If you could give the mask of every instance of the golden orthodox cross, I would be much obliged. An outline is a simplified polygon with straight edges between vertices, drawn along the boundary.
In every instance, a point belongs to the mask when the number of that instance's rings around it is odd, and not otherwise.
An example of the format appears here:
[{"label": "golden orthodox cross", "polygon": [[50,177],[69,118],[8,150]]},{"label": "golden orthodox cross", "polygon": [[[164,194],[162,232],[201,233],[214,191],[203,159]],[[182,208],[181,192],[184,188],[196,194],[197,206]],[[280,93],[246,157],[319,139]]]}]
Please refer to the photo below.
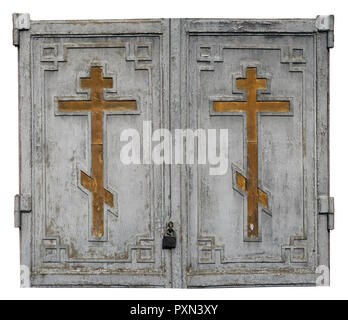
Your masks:
[{"label": "golden orthodox cross", "polygon": [[81,184],[92,193],[92,234],[94,238],[102,238],[104,235],[104,203],[111,207],[114,207],[114,201],[112,193],[104,188],[103,175],[103,171],[104,167],[103,162],[103,111],[113,111],[136,110],[136,100],[103,100],[103,88],[113,88],[113,78],[103,78],[103,72],[101,67],[91,67],[90,72],[90,78],[80,78],[81,89],[90,89],[90,100],[80,100],[58,101],[58,109],[62,112],[91,112],[91,156],[92,164],[91,177],[81,170]]},{"label": "golden orthodox cross", "polygon": [[246,71],[246,78],[236,79],[236,84],[237,90],[246,90],[246,102],[226,101],[215,101],[213,104],[213,110],[216,112],[246,112],[247,142],[247,178],[236,171],[236,183],[238,188],[246,193],[247,197],[247,216],[248,238],[253,239],[257,239],[259,235],[258,208],[259,204],[268,209],[268,199],[267,194],[258,187],[258,140],[257,117],[257,113],[264,112],[290,112],[290,103],[287,101],[257,101],[257,90],[266,90],[267,79],[257,78],[257,68],[248,67]]}]

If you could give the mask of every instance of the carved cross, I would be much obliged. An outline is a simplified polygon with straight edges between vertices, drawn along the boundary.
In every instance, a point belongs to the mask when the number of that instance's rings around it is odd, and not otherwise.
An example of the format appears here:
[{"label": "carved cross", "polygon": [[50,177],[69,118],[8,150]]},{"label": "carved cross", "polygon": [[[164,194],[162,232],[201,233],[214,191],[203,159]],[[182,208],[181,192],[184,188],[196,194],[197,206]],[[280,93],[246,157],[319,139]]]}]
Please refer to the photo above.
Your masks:
[{"label": "carved cross", "polygon": [[91,177],[81,170],[81,184],[92,193],[92,236],[95,238],[102,238],[104,235],[104,203],[111,207],[114,206],[113,194],[104,188],[103,175],[103,111],[113,111],[136,110],[136,100],[103,100],[103,88],[113,88],[113,78],[103,78],[103,72],[101,67],[91,67],[90,72],[90,78],[80,78],[81,89],[90,89],[90,100],[72,100],[58,101],[58,109],[62,112],[91,112],[91,156],[92,164]]},{"label": "carved cross", "polygon": [[267,79],[257,78],[257,68],[248,67],[246,71],[246,78],[236,79],[236,84],[237,90],[246,90],[246,102],[226,101],[215,101],[213,104],[213,110],[216,112],[246,112],[247,140],[247,178],[236,171],[236,183],[239,189],[245,192],[247,196],[247,216],[248,238],[253,239],[257,239],[259,235],[258,210],[258,204],[268,209],[268,199],[267,194],[258,187],[258,141],[257,114],[261,112],[289,112],[290,108],[290,101],[257,101],[257,90],[262,90],[266,89]]}]

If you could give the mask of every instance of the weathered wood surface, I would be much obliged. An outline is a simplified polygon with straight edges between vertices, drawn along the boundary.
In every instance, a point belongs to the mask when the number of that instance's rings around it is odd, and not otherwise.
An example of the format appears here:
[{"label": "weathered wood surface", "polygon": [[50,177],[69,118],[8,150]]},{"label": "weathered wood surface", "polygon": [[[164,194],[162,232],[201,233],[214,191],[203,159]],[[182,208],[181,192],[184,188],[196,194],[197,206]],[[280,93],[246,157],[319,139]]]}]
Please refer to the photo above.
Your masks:
[{"label": "weathered wood surface", "polygon": [[[333,44],[333,17],[321,16],[316,19],[270,20],[186,19],[84,21],[31,21],[28,15],[16,14],[14,18],[14,44],[19,46],[20,194],[31,199],[31,211],[17,210],[17,225],[21,227],[21,264],[30,271],[30,286],[106,286],[195,287],[280,285],[316,285],[317,267],[329,267],[329,230],[333,219],[318,209],[319,198],[329,196],[328,53]],[[196,165],[159,166],[154,164],[125,166],[119,161],[121,145],[119,138],[123,129],[134,128],[142,133],[143,121],[151,120],[154,128],[229,129],[229,166],[226,175],[209,175],[208,166]],[[113,85],[102,90],[106,100],[135,101],[136,109],[117,111],[104,111],[101,119],[103,131],[97,134],[103,137],[103,170],[98,171],[100,189],[111,191],[113,202],[103,206],[102,226],[93,231],[93,200],[86,181],[81,183],[81,171],[93,179],[91,128],[94,122],[89,111],[73,116],[62,116],[58,101],[89,100],[89,92],[80,82],[80,78],[88,78],[92,67],[103,68],[107,78],[113,79]],[[247,101],[246,91],[236,85],[236,79],[246,78],[249,69],[256,70],[258,79],[265,79],[264,88],[256,92],[256,101],[289,103],[289,108],[256,115],[257,142],[251,156],[247,141],[247,120],[244,112],[238,113],[213,107],[216,102],[232,103]],[[258,232],[253,234],[248,228],[248,157],[256,157],[258,161],[250,163],[257,172],[252,194],[264,205],[257,205],[253,216]],[[169,220],[174,222],[178,246],[173,250],[162,250],[162,237]],[[261,190],[264,194],[256,195],[255,190]]]}]

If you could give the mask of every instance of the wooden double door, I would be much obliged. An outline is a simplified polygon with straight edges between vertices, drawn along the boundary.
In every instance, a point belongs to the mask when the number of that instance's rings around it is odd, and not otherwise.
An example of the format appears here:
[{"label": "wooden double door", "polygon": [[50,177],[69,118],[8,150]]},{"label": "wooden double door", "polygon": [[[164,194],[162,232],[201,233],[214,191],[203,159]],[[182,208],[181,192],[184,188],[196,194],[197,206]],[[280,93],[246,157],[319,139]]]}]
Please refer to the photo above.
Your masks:
[{"label": "wooden double door", "polygon": [[[280,285],[317,285],[329,267],[329,231],[332,227],[332,199],[329,194],[328,149],[328,54],[332,39],[332,17],[321,17],[311,20],[201,20],[188,19],[87,21],[31,21],[28,15],[14,15],[14,43],[19,46],[20,125],[20,192],[16,199],[16,219],[21,235],[21,262],[26,286],[202,287]],[[172,221],[177,245],[172,249],[163,249],[163,238],[168,232],[167,224]],[[182,139],[183,154],[179,153],[179,135]]]}]

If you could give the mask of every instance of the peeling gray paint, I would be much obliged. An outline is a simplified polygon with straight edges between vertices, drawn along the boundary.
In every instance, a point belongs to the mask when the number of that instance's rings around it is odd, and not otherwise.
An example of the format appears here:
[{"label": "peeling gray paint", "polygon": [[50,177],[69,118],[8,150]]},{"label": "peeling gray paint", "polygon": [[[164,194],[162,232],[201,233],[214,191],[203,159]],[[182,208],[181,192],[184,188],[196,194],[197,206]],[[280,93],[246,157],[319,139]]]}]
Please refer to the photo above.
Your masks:
[{"label": "peeling gray paint", "polygon": [[[14,44],[19,47],[20,181],[20,194],[16,201],[16,225],[21,231],[21,264],[30,269],[30,286],[124,287],[200,287],[316,285],[318,266],[329,266],[329,229],[333,227],[331,206],[325,213],[323,199],[329,199],[329,139],[328,106],[329,48],[333,47],[333,16],[320,16],[316,19],[253,20],[205,19],[177,19],[82,21],[30,21],[29,15],[14,14]],[[105,237],[95,242],[90,236],[90,219],[91,196],[80,185],[78,171],[90,171],[90,115],[62,116],[57,113],[56,97],[88,98],[78,85],[78,77],[87,72],[92,64],[103,65],[116,79],[116,92],[105,92],[110,96],[134,97],[139,105],[139,113],[105,116],[105,181],[117,194],[117,208],[116,212],[105,211]],[[149,165],[126,167],[119,162],[120,132],[126,127],[141,129],[144,120],[151,120],[154,128],[166,128],[172,131],[177,128],[229,128],[230,137],[230,170],[225,176],[209,176],[208,166],[184,165],[163,166]],[[245,101],[245,92],[236,90],[235,79],[245,76],[246,67],[257,67],[258,76],[268,80],[268,91],[257,93],[260,100],[289,99],[290,111],[285,117],[275,113],[258,116],[259,158],[259,186],[269,194],[269,212],[259,208],[260,236],[255,242],[245,239],[246,214],[245,194],[235,188],[234,171],[246,172],[245,116],[232,114],[218,115],[211,110],[211,101],[216,100]],[[162,250],[162,238],[167,222],[173,220],[177,237],[177,247],[173,250]],[[149,56],[144,60],[137,46],[145,47]]]}]

